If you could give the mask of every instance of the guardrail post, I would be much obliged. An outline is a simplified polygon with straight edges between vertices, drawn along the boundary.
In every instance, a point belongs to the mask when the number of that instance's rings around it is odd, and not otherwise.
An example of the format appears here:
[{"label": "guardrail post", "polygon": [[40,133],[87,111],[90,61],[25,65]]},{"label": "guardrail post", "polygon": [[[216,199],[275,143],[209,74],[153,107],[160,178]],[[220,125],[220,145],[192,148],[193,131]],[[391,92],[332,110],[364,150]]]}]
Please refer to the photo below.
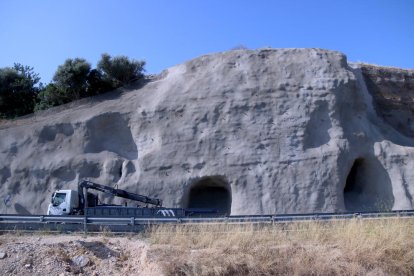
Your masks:
[{"label": "guardrail post", "polygon": [[135,217],[131,217],[130,219],[131,231],[132,233],[134,231],[135,219]]},{"label": "guardrail post", "polygon": [[44,222],[44,216],[40,216],[40,222]]},{"label": "guardrail post", "polygon": [[86,236],[87,232],[87,217],[85,214],[83,222],[84,224],[84,233]]}]

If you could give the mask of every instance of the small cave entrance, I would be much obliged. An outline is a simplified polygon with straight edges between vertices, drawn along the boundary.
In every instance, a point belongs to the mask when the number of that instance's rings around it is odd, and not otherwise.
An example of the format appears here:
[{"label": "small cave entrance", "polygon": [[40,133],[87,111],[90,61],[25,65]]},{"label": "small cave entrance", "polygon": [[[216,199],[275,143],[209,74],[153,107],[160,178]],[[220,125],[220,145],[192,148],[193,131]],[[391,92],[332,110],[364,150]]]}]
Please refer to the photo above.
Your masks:
[{"label": "small cave entrance", "polygon": [[387,172],[380,162],[375,159],[371,159],[358,158],[354,162],[348,174],[343,192],[344,198],[344,203],[346,211],[354,212],[359,211],[391,211],[394,203],[394,197],[392,191],[391,181]]},{"label": "small cave entrance", "polygon": [[232,199],[230,186],[224,177],[216,176],[210,177],[204,177],[193,183],[190,187],[184,199],[184,204],[183,204],[185,208],[202,208],[217,209],[220,214],[230,215],[231,209],[231,205]]},{"label": "small cave entrance", "polygon": [[362,173],[364,164],[364,160],[361,158],[355,160],[348,175],[346,180],[346,184],[344,190],[344,194],[345,196],[350,194],[351,193],[361,193],[362,191],[361,182]]}]

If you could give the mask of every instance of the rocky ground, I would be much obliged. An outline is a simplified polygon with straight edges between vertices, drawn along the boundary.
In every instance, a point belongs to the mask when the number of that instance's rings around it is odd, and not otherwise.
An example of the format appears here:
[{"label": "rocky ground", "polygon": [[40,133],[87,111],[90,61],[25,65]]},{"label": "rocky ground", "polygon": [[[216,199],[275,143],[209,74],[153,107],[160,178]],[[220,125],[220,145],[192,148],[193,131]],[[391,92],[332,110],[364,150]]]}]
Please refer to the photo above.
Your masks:
[{"label": "rocky ground", "polygon": [[387,219],[363,220],[358,219],[326,222],[311,221],[285,224],[251,225],[216,224],[190,225],[164,225],[152,228],[142,234],[116,236],[109,232],[102,233],[98,236],[84,236],[80,234],[66,234],[58,235],[47,233],[33,235],[17,233],[0,235],[0,275],[173,275],[187,276],[282,275],[414,275],[414,218],[389,218]]},{"label": "rocky ground", "polygon": [[141,240],[129,237],[86,237],[79,235],[56,236],[54,235],[22,235],[8,234],[0,236],[0,275],[106,275],[158,275],[162,274],[157,267],[151,265],[151,261],[146,260],[147,244]]}]

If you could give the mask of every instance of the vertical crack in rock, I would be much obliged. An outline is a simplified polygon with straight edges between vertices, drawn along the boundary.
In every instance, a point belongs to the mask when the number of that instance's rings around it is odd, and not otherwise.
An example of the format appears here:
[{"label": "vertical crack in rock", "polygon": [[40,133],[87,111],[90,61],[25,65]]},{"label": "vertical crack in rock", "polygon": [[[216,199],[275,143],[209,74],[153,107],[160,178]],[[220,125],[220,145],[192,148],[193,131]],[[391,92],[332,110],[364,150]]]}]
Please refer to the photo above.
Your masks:
[{"label": "vertical crack in rock", "polygon": [[413,198],[409,190],[409,185],[410,187],[409,182],[408,184],[405,178],[405,175],[403,174],[402,180],[402,184],[405,194],[411,205],[412,207],[414,203]]},{"label": "vertical crack in rock", "polygon": [[349,172],[346,180],[346,184],[344,188],[344,200],[346,211],[391,211],[394,204],[394,198],[390,178],[387,172],[380,162],[374,158],[370,159],[358,158],[354,162]]},{"label": "vertical crack in rock", "polygon": [[221,214],[225,214],[230,215],[231,209],[231,204],[232,198],[230,186],[224,177],[218,176],[211,176],[205,177],[193,182],[190,186],[183,201],[185,208],[204,208],[217,209]]},{"label": "vertical crack in rock", "polygon": [[104,151],[108,151],[113,152],[129,160],[135,160],[138,156],[138,150],[127,122],[120,113],[106,113],[90,119],[86,124],[87,130],[87,142],[85,148],[85,153],[98,153]]}]

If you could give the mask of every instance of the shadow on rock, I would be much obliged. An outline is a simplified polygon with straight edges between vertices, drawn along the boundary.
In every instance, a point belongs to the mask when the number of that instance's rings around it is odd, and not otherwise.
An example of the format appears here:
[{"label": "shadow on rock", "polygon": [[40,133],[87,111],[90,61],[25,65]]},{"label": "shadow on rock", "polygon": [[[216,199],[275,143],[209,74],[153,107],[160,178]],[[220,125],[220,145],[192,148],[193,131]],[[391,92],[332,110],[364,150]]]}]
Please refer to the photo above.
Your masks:
[{"label": "shadow on rock", "polygon": [[15,211],[16,209],[17,214],[22,215],[31,215],[31,214],[26,208],[21,205],[17,203],[14,204]]},{"label": "shadow on rock", "polygon": [[118,252],[111,249],[104,244],[104,243],[97,241],[92,242],[78,241],[80,245],[86,249],[91,252],[97,257],[101,259],[107,259],[113,257],[119,257],[119,253]]}]

